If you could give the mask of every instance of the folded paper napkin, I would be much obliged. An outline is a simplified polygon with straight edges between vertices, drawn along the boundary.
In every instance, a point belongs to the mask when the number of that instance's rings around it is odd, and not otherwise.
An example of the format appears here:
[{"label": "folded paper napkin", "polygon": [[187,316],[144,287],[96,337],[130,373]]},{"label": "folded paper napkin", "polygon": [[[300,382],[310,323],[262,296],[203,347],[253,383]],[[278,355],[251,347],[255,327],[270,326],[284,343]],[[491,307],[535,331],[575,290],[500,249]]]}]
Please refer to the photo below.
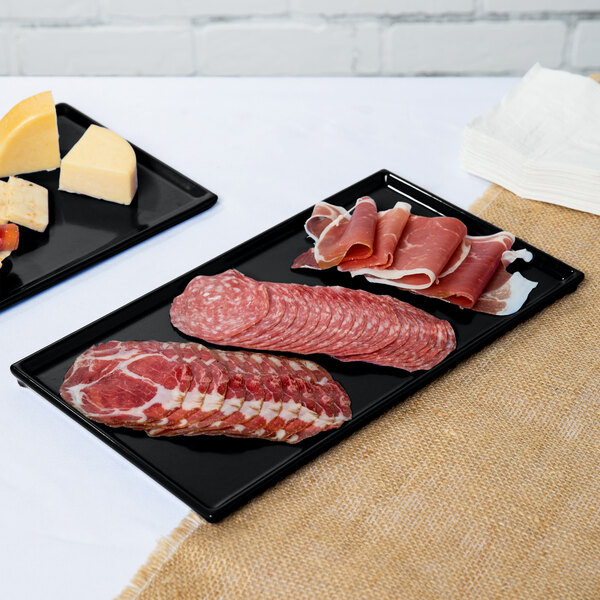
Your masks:
[{"label": "folded paper napkin", "polygon": [[590,78],[561,71],[548,69],[536,64],[525,76],[492,110],[476,119],[465,128],[460,158],[461,166],[468,171],[502,186],[522,197],[562,205],[574,209],[600,214],[600,86]]}]

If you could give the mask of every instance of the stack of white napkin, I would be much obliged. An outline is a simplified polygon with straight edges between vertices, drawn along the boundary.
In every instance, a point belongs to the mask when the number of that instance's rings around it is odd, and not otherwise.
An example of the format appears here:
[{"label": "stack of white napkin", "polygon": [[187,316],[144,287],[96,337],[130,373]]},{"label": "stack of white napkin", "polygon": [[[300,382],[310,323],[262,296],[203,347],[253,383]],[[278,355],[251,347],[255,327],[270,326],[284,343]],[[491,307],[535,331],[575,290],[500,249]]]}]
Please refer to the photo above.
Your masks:
[{"label": "stack of white napkin", "polygon": [[516,86],[491,111],[476,119],[466,127],[460,156],[461,166],[468,171],[496,183],[522,197],[558,204],[574,209],[600,214],[600,84],[587,77],[549,69],[535,65]]}]

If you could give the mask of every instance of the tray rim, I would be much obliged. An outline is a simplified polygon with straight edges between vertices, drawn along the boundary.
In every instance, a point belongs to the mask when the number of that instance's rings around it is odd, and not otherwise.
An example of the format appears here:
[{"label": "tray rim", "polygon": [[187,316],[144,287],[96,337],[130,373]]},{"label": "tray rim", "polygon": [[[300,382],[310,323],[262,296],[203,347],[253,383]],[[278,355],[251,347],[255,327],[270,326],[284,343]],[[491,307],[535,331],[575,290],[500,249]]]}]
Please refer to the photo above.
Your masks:
[{"label": "tray rim", "polygon": [[[150,159],[163,169],[171,173],[173,177],[191,187],[194,186],[203,191],[202,195],[193,198],[194,203],[183,209],[176,209],[164,215],[158,223],[130,234],[113,243],[108,243],[94,251],[73,260],[51,271],[20,287],[12,293],[6,296],[0,295],[0,311],[29,298],[86,269],[128,249],[210,208],[216,203],[218,196],[202,185],[197,183],[167,164],[135,145],[131,144],[137,156],[143,155],[145,159]],[[96,121],[66,102],[55,104],[57,117],[64,116],[73,121],[77,119],[87,122],[88,126],[93,124],[105,127]]]},{"label": "tray rim", "polygon": [[[28,387],[52,403],[102,440],[137,467],[189,506],[210,523],[216,523],[272,485],[350,435],[390,408],[411,395],[496,339],[561,297],[575,290],[584,278],[584,273],[553,256],[535,247],[536,251],[564,266],[570,273],[560,283],[560,294],[556,297],[556,291],[549,291],[539,298],[534,305],[526,306],[510,317],[512,326],[504,331],[502,318],[484,333],[462,347],[460,354],[452,353],[441,363],[429,371],[420,372],[401,389],[391,389],[376,403],[369,406],[358,416],[345,423],[343,428],[335,430],[335,435],[315,438],[312,445],[299,454],[291,457],[282,465],[278,465],[240,489],[231,497],[211,506],[197,499],[146,460],[111,437],[94,422],[89,420],[39,382],[27,372],[28,363],[37,361],[52,348],[66,345],[85,332],[153,298],[160,298],[161,294],[169,288],[189,280],[198,270],[207,268],[266,239],[272,239],[272,234],[309,215],[312,210],[312,205],[298,213],[135,299],[53,342],[11,365],[10,369],[21,385]],[[451,209],[467,216],[469,220],[475,219],[482,224],[500,231],[497,226],[431,193],[386,169],[382,169],[328,197],[323,201],[330,201],[361,185],[374,184],[380,179],[386,184],[388,174]],[[532,246],[519,238],[515,239]]]}]

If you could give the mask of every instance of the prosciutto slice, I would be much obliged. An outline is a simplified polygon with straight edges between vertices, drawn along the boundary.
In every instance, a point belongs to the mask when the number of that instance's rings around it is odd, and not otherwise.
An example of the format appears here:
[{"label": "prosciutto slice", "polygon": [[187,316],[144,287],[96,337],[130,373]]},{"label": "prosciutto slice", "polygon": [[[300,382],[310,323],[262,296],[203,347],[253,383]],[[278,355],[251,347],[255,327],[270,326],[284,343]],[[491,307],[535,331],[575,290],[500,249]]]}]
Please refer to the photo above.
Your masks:
[{"label": "prosciutto slice", "polygon": [[312,215],[305,224],[305,231],[313,240],[317,241],[325,229],[335,220],[339,217],[343,217],[344,220],[350,220],[350,213],[343,207],[330,204],[326,202],[320,202],[315,205]]},{"label": "prosciutto slice", "polygon": [[341,214],[322,230],[314,249],[314,256],[319,267],[323,269],[338,265],[346,257],[357,259],[369,257],[373,253],[373,249],[377,219],[377,208],[372,198],[364,197],[359,199],[354,207],[354,211],[350,219]]},{"label": "prosciutto slice", "polygon": [[436,281],[461,244],[467,233],[466,227],[460,220],[450,217],[439,217],[429,218],[415,215],[411,215],[401,237],[395,252],[392,264],[387,268],[371,268],[352,270],[352,275],[366,275],[368,280],[383,279],[387,280],[390,285],[405,289],[420,290],[431,287]]},{"label": "prosciutto slice", "polygon": [[366,268],[386,269],[393,263],[396,247],[410,216],[411,208],[409,204],[404,202],[399,202],[391,209],[379,212],[377,216],[373,253],[370,257],[359,259],[348,256],[338,265],[338,270],[343,272]]},{"label": "prosciutto slice", "polygon": [[518,311],[522,306],[531,292],[539,283],[526,279],[520,272],[510,273],[506,270],[508,266],[518,259],[528,262],[532,260],[532,253],[525,249],[516,251],[509,250],[503,253],[500,264],[483,292],[473,307],[475,311],[496,315],[509,315]]},{"label": "prosciutto slice", "polygon": [[419,290],[419,293],[426,296],[440,298],[464,308],[472,308],[494,274],[504,253],[511,248],[514,241],[514,235],[508,232],[503,231],[487,236],[470,237],[471,247],[467,256],[457,269],[427,289]]}]

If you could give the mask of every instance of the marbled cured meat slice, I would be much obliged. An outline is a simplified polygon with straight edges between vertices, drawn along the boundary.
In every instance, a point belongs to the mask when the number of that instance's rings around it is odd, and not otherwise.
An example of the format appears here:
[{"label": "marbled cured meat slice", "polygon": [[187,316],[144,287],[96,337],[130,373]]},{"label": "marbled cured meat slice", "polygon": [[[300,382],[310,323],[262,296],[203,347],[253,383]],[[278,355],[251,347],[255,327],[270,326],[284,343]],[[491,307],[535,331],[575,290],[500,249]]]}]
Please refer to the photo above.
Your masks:
[{"label": "marbled cured meat slice", "polygon": [[375,279],[386,279],[388,284],[405,289],[425,289],[434,284],[468,232],[465,225],[460,220],[450,217],[438,217],[430,218],[419,216],[411,215],[400,239],[391,265],[385,269],[371,268],[351,269],[351,275],[364,275],[371,281]]},{"label": "marbled cured meat slice", "polygon": [[310,361],[295,362],[290,359],[245,352],[212,351],[198,344],[162,342],[119,342],[113,341],[89,349],[78,358],[67,374],[60,390],[64,399],[91,419],[113,426],[125,426],[143,429],[151,436],[200,435],[225,435],[237,437],[253,437],[293,443],[326,430],[338,427],[350,417],[349,399],[326,371]]},{"label": "marbled cured meat slice", "polygon": [[247,373],[243,373],[244,395],[239,406],[222,420],[212,423],[206,432],[215,433],[227,433],[233,427],[239,425],[243,426],[249,421],[260,414],[265,395],[261,376]]},{"label": "marbled cured meat slice", "polygon": [[[171,344],[177,348],[184,363],[190,366],[193,377],[192,383],[188,389],[181,405],[178,409],[152,424],[152,430],[158,430],[185,426],[185,417],[195,411],[202,409],[207,393],[212,393],[213,377],[213,369],[209,366],[214,359],[208,350],[198,344],[187,343]],[[149,429],[148,424],[143,424],[142,429]],[[206,404],[210,403],[210,397]]]},{"label": "marbled cured meat slice", "polygon": [[397,202],[392,209],[378,212],[373,251],[370,257],[355,260],[352,256],[347,256],[338,266],[338,270],[344,272],[364,268],[377,268],[384,269],[390,267],[393,261],[395,251],[403,231],[409,219],[411,208],[409,204],[404,202]]},{"label": "marbled cured meat slice", "polygon": [[245,399],[245,386],[243,374],[229,372],[226,394],[219,409],[206,416],[197,411],[187,419],[187,426],[175,429],[162,431],[160,436],[187,435],[199,435],[212,428],[218,429],[219,424],[238,411],[241,407]]},{"label": "marbled cured meat slice", "polygon": [[315,244],[314,255],[319,267],[328,268],[337,265],[346,257],[359,258],[366,258],[372,254],[377,220],[377,209],[373,200],[369,197],[363,197],[358,200],[354,208],[353,214],[349,220],[343,214],[331,222],[320,234]]},{"label": "marbled cured meat slice", "polygon": [[470,237],[472,245],[468,255],[456,270],[425,290],[419,290],[418,293],[426,296],[440,298],[464,308],[472,308],[494,274],[501,260],[503,253],[511,248],[515,238],[511,233],[503,231],[498,233],[487,236]]},{"label": "marbled cured meat slice", "polygon": [[[180,408],[167,418],[155,424],[152,428],[148,429],[148,436],[179,435],[190,423],[202,421],[218,413],[223,405],[227,391],[229,379],[229,372],[216,358],[210,350],[199,344],[189,344],[197,356],[200,363],[210,370],[210,381],[203,399],[201,401],[194,395],[188,400],[187,395]],[[200,369],[197,365],[194,369]]]},{"label": "marbled cured meat slice", "polygon": [[188,285],[183,294],[175,298],[171,308],[171,319],[174,325],[186,333],[204,339],[222,340],[236,335],[248,329],[263,319],[269,311],[269,300],[266,287],[234,270],[230,270],[218,275],[210,276],[197,276]]},{"label": "marbled cured meat slice", "polygon": [[110,426],[134,426],[150,424],[165,418],[180,407],[193,379],[190,367],[181,361],[179,352],[168,345],[160,342],[125,342],[111,341],[91,348],[78,357],[67,373],[59,392],[65,401],[90,418]]},{"label": "marbled cured meat slice", "polygon": [[513,314],[520,309],[527,299],[530,293],[539,283],[526,279],[520,272],[510,273],[507,270],[508,265],[520,258],[528,263],[533,257],[530,251],[524,249],[515,251],[509,250],[504,252],[501,259],[501,263],[497,268],[495,273],[473,307],[476,311],[500,316]]}]

